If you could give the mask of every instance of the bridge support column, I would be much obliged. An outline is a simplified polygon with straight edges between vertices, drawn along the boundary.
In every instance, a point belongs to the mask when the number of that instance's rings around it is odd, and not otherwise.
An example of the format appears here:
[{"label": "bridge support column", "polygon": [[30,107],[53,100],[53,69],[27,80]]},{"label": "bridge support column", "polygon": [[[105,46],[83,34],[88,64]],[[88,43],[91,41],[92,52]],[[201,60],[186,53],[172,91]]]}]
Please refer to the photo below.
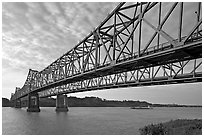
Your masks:
[{"label": "bridge support column", "polygon": [[67,112],[68,110],[68,106],[67,95],[57,95],[56,102],[56,112]]},{"label": "bridge support column", "polygon": [[28,102],[29,101],[25,100],[21,100],[21,107],[27,107],[28,105],[27,101]]},{"label": "bridge support column", "polygon": [[17,108],[21,108],[21,99],[18,99],[14,101],[14,107]]},{"label": "bridge support column", "polygon": [[39,103],[39,97],[38,93],[30,93],[28,96],[28,107],[27,112],[40,112]]}]

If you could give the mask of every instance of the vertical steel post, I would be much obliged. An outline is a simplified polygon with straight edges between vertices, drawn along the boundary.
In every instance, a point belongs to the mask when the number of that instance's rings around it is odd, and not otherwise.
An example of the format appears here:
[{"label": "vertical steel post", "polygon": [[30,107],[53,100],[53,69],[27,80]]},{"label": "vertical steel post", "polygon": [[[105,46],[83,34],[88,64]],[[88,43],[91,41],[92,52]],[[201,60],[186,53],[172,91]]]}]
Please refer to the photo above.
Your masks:
[{"label": "vertical steel post", "polygon": [[148,71],[149,74],[149,78],[151,78],[151,68],[149,66],[149,73]]},{"label": "vertical steel post", "polygon": [[170,77],[172,77],[172,73],[173,69],[172,67],[172,63],[168,64],[170,65]]},{"label": "vertical steel post", "polygon": [[153,81],[154,77],[154,66],[152,66],[152,78],[151,78]]},{"label": "vertical steel post", "polygon": [[125,83],[127,83],[127,72],[125,72]]},{"label": "vertical steel post", "polygon": [[72,50],[71,63],[71,68],[72,72],[71,76],[75,75],[74,74],[74,52]]},{"label": "vertical steel post", "polygon": [[[161,5],[162,3],[160,1],[159,6],[159,16],[158,14],[159,17],[158,22],[158,26],[160,26],[161,20]],[[157,45],[157,49],[159,49],[160,39],[160,34],[158,32],[158,38]]]},{"label": "vertical steel post", "polygon": [[83,53],[82,58],[82,72],[83,74],[85,70],[84,63],[84,54],[85,56],[84,51],[84,47],[85,43],[83,43],[83,51],[82,55]]},{"label": "vertical steel post", "polygon": [[98,63],[98,54],[99,40],[99,36],[97,35],[100,35],[99,30],[98,28],[97,30],[93,32],[94,36],[95,41],[96,39],[95,50],[95,69],[97,69]]},{"label": "vertical steel post", "polygon": [[69,57],[65,57],[65,63],[64,61],[65,69],[65,74],[64,74],[66,79],[67,76],[67,70],[68,72],[67,64],[67,60],[68,62],[67,58]]},{"label": "vertical steel post", "polygon": [[193,73],[193,77],[195,77],[196,64],[196,58],[194,61],[194,68]]},{"label": "vertical steel post", "polygon": [[116,45],[116,11],[114,14],[114,28],[113,41],[113,61],[115,61],[115,57]]},{"label": "vertical steel post", "polygon": [[[132,35],[132,45],[131,49],[132,55],[133,57],[134,51],[134,32]],[[135,18],[137,11],[137,7],[139,6],[136,5],[133,17],[133,20]],[[133,22],[132,25],[132,29],[134,29],[134,26],[135,22]],[[138,3],[138,2],[137,1],[137,3]]]},{"label": "vertical steel post", "polygon": [[100,64],[100,51],[101,45],[99,43],[98,50],[98,67]]},{"label": "vertical steel post", "polygon": [[55,81],[55,67],[53,65],[52,70],[52,77],[54,83]]},{"label": "vertical steel post", "polygon": [[178,31],[179,29],[178,34],[178,42],[181,42],[182,28],[183,12],[183,2],[180,3],[180,8],[179,21],[179,26]]},{"label": "vertical steel post", "polygon": [[135,70],[137,71],[137,81],[135,82],[139,82],[139,70]]},{"label": "vertical steel post", "polygon": [[[198,5],[197,18],[197,24],[199,22],[200,16],[201,4],[201,2],[199,2]],[[198,26],[197,31],[197,35],[198,37],[199,28]]]},{"label": "vertical steel post", "polygon": [[181,66],[182,64],[181,74],[183,74],[184,61],[182,61]]},{"label": "vertical steel post", "polygon": [[142,31],[141,33],[142,27],[142,3],[140,6],[140,16],[139,14],[140,18],[139,16],[140,21],[138,22],[140,22],[139,29],[139,43],[138,52],[138,56],[140,56],[141,42],[142,36],[141,35]]}]

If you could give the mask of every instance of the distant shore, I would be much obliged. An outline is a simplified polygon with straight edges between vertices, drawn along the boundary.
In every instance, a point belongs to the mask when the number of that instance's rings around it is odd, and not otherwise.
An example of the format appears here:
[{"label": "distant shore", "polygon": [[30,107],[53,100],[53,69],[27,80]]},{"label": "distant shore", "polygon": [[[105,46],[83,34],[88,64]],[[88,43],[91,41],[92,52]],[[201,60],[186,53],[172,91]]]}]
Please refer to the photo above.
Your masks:
[{"label": "distant shore", "polygon": [[[88,97],[82,98],[72,97],[68,97],[68,106],[71,107],[143,107],[147,106],[156,107],[203,107],[199,105],[188,105],[170,104],[154,104],[144,101],[122,100],[124,101],[113,100],[109,100],[103,99],[96,97]],[[55,107],[56,103],[56,99],[52,98],[40,98],[40,107]],[[13,106],[13,102],[11,102],[6,98],[2,98],[2,107],[11,107]],[[26,107],[27,105],[27,101],[25,100],[23,101],[22,102],[22,107]]]}]

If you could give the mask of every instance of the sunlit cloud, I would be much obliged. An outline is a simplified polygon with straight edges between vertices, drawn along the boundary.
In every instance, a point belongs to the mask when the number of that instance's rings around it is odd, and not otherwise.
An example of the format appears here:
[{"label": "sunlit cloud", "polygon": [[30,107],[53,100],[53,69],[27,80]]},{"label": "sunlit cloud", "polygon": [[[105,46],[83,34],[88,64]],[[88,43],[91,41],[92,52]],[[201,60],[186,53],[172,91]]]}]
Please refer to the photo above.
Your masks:
[{"label": "sunlit cloud", "polygon": [[[4,54],[3,58],[5,58],[12,64],[16,64],[12,66],[14,67],[21,66],[22,70],[23,71],[28,68],[28,63],[30,68],[34,68],[41,70],[58,57],[66,51],[72,48],[79,41],[89,33],[93,28],[97,26],[104,16],[110,12],[110,11],[116,3],[101,3],[105,7],[110,7],[108,8],[104,8],[103,12],[97,12],[98,7],[102,11],[101,6],[99,3],[3,3],[3,50]],[[36,62],[39,62],[38,67],[36,68]]]}]

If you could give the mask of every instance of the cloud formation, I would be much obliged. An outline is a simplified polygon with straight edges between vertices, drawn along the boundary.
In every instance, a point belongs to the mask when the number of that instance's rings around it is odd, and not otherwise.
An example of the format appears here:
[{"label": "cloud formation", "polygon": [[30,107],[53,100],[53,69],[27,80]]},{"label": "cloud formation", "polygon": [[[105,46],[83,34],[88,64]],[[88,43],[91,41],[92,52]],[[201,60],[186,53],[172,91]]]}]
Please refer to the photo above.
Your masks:
[{"label": "cloud formation", "polygon": [[34,3],[28,2],[30,3],[3,3],[3,12],[2,16],[3,20],[2,26],[3,30],[3,68],[9,67],[20,70],[24,71],[28,69],[28,68],[32,68],[40,71],[47,66],[53,61],[77,44],[77,42],[85,37],[93,28],[97,26],[108,13],[114,8],[117,3]]},{"label": "cloud formation", "polygon": [[[118,3],[56,3],[46,2],[48,3],[26,2],[28,3],[18,2],[14,3],[10,2],[8,3],[4,2],[2,5],[2,61],[3,83],[3,96],[9,97],[11,92],[14,92],[16,86],[20,87],[24,84],[29,68],[34,69],[40,71],[46,67],[52,62],[69,50],[73,47],[88,34],[97,26]],[[11,82],[11,79],[16,79],[15,81]]]},{"label": "cloud formation", "polygon": [[[56,3],[41,3],[31,2],[25,3],[20,2],[16,3],[3,3],[3,11],[2,15],[3,21],[2,25],[3,35],[3,68],[10,67],[24,71],[28,69],[28,68],[32,68],[40,71],[67,51],[73,47],[96,27],[100,24],[107,15],[109,13],[119,4],[117,3]],[[173,37],[177,37],[177,32],[173,28],[179,28],[175,25],[175,20],[171,19],[172,20],[167,21],[166,26],[164,24],[163,30],[164,30]],[[158,4],[157,7],[153,8],[152,11],[145,15],[146,19],[153,24],[157,24]],[[151,38],[154,32],[154,30],[150,27],[147,24],[143,23],[142,33],[143,37]],[[186,27],[195,22],[197,16],[194,16],[194,19],[187,21],[182,22],[186,32],[189,32],[191,27]],[[172,5],[172,3],[164,3],[162,10],[162,20]],[[187,10],[191,13],[194,14],[191,9],[197,5],[192,3],[185,5],[185,7],[192,6]],[[178,18],[178,12],[173,13],[169,18]],[[142,45],[146,44],[148,40],[142,38]],[[179,6],[177,6],[177,11]]]}]

